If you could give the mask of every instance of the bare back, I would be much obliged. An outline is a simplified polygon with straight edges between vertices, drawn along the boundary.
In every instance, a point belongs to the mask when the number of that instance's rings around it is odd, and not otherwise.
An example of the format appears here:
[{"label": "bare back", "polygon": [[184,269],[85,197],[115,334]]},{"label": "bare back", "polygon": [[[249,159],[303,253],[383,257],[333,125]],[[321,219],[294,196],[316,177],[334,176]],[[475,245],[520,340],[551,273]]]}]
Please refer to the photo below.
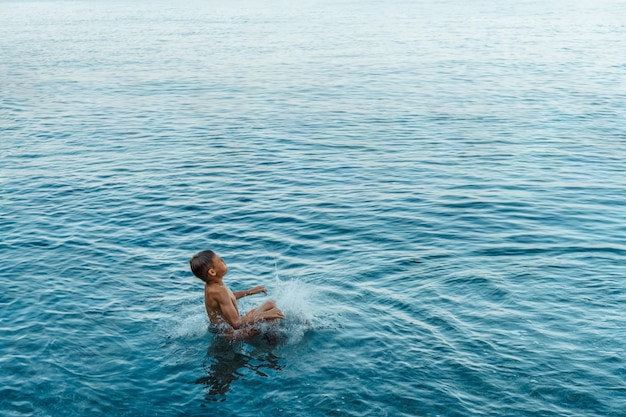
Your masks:
[{"label": "bare back", "polygon": [[224,285],[214,284],[205,284],[205,306],[209,319],[212,324],[221,324],[228,323],[227,317],[229,313],[232,313],[233,308],[237,317],[239,314],[236,299],[232,291]]}]

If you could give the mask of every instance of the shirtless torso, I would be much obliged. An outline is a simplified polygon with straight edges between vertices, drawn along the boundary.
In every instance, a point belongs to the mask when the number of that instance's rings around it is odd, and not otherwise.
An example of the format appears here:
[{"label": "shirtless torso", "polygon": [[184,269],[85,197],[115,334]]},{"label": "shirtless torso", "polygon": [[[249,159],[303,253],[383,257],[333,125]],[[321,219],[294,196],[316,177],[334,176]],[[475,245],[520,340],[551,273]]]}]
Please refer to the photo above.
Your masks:
[{"label": "shirtless torso", "polygon": [[[194,274],[205,282],[204,294],[205,298],[205,306],[210,322],[221,327],[221,332],[239,339],[258,334],[259,330],[250,325],[262,321],[273,321],[286,318],[274,301],[267,301],[257,308],[250,311],[244,315],[240,317],[237,302],[240,298],[260,293],[268,294],[265,286],[257,286],[247,290],[233,292],[223,283],[223,277],[228,273],[228,268],[224,260],[212,251],[204,251],[194,255],[190,262]],[[211,257],[210,261],[206,260],[207,255]]]},{"label": "shirtless torso", "polygon": [[208,316],[212,324],[220,325],[223,324],[228,324],[235,329],[257,322],[266,320],[285,319],[284,315],[276,305],[274,301],[267,301],[257,308],[251,310],[243,316],[240,316],[236,300],[242,297],[262,292],[266,293],[265,287],[260,286],[244,291],[240,291],[233,293],[225,284],[211,283],[205,284],[205,305]]},{"label": "shirtless torso", "polygon": [[233,330],[237,330],[246,327],[256,322],[269,320],[284,319],[285,317],[281,310],[277,307],[274,301],[267,301],[257,308],[250,311],[241,317],[238,309],[237,300],[243,297],[260,293],[267,293],[265,286],[257,286],[247,290],[232,292],[223,282],[223,276],[229,271],[222,257],[215,256],[213,268],[209,269],[205,286],[205,305],[207,313],[211,323],[215,325],[229,325]]},{"label": "shirtless torso", "polygon": [[[235,296],[233,292],[229,288],[224,285],[217,285],[215,284],[211,285],[207,284],[205,287],[205,305],[207,313],[211,323],[219,325],[220,324],[228,323],[222,310],[222,304],[226,304],[227,310],[233,310],[237,317],[239,317],[239,312]],[[220,300],[224,300],[226,303],[220,303]]]}]

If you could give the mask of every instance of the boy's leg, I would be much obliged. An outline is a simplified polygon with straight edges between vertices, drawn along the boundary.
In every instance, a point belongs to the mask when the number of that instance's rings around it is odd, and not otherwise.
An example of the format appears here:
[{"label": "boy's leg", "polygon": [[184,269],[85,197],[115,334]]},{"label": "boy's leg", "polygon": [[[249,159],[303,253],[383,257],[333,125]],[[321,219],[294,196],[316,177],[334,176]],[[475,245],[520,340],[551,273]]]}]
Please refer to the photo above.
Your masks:
[{"label": "boy's leg", "polygon": [[274,308],[276,308],[276,304],[274,300],[265,301],[262,305],[257,308],[253,310],[255,315],[270,310]]},{"label": "boy's leg", "polygon": [[246,316],[254,316],[258,315],[258,314],[269,310],[276,307],[276,305],[275,301],[271,300],[267,301],[260,306],[254,309],[249,310],[245,315]]},{"label": "boy's leg", "polygon": [[[270,310],[276,310],[277,312],[282,314],[282,313],[278,308],[275,301],[271,300],[265,302],[260,306],[258,308],[254,309],[253,316],[257,316],[261,314]],[[264,321],[265,321],[269,323],[274,322],[278,319],[265,319]]]}]

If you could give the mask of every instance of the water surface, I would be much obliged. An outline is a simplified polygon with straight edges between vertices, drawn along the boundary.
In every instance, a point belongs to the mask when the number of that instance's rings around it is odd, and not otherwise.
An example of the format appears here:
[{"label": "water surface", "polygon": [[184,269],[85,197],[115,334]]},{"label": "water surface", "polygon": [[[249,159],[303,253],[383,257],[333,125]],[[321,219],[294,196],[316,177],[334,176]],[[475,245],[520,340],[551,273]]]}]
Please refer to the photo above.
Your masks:
[{"label": "water surface", "polygon": [[[235,2],[52,1],[0,1],[0,305],[0,408],[5,416],[276,416],[503,416],[623,416],[626,409],[625,319],[626,283],[626,105],[623,3],[616,1],[385,1]],[[223,343],[208,332],[200,283],[187,268],[191,254],[211,247],[230,264],[226,282],[235,290],[265,284],[287,315],[279,341],[258,338],[247,343]],[[243,312],[262,302],[266,296],[241,299]]]}]

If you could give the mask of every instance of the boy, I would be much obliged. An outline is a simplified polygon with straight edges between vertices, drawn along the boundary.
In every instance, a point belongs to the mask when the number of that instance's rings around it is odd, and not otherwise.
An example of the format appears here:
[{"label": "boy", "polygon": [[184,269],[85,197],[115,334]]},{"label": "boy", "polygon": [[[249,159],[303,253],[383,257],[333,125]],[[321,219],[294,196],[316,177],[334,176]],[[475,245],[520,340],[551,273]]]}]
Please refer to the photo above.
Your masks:
[{"label": "boy", "polygon": [[228,325],[227,335],[235,339],[240,339],[253,336],[259,333],[258,329],[252,328],[248,325],[266,320],[285,319],[284,314],[277,307],[274,301],[267,301],[257,308],[250,311],[244,316],[240,316],[236,300],[243,297],[263,292],[267,294],[266,288],[262,286],[257,286],[248,290],[233,292],[223,283],[223,278],[229,270],[223,260],[212,251],[208,250],[197,253],[190,259],[190,266],[194,275],[205,282],[204,296],[206,310],[211,323],[215,325]]}]

